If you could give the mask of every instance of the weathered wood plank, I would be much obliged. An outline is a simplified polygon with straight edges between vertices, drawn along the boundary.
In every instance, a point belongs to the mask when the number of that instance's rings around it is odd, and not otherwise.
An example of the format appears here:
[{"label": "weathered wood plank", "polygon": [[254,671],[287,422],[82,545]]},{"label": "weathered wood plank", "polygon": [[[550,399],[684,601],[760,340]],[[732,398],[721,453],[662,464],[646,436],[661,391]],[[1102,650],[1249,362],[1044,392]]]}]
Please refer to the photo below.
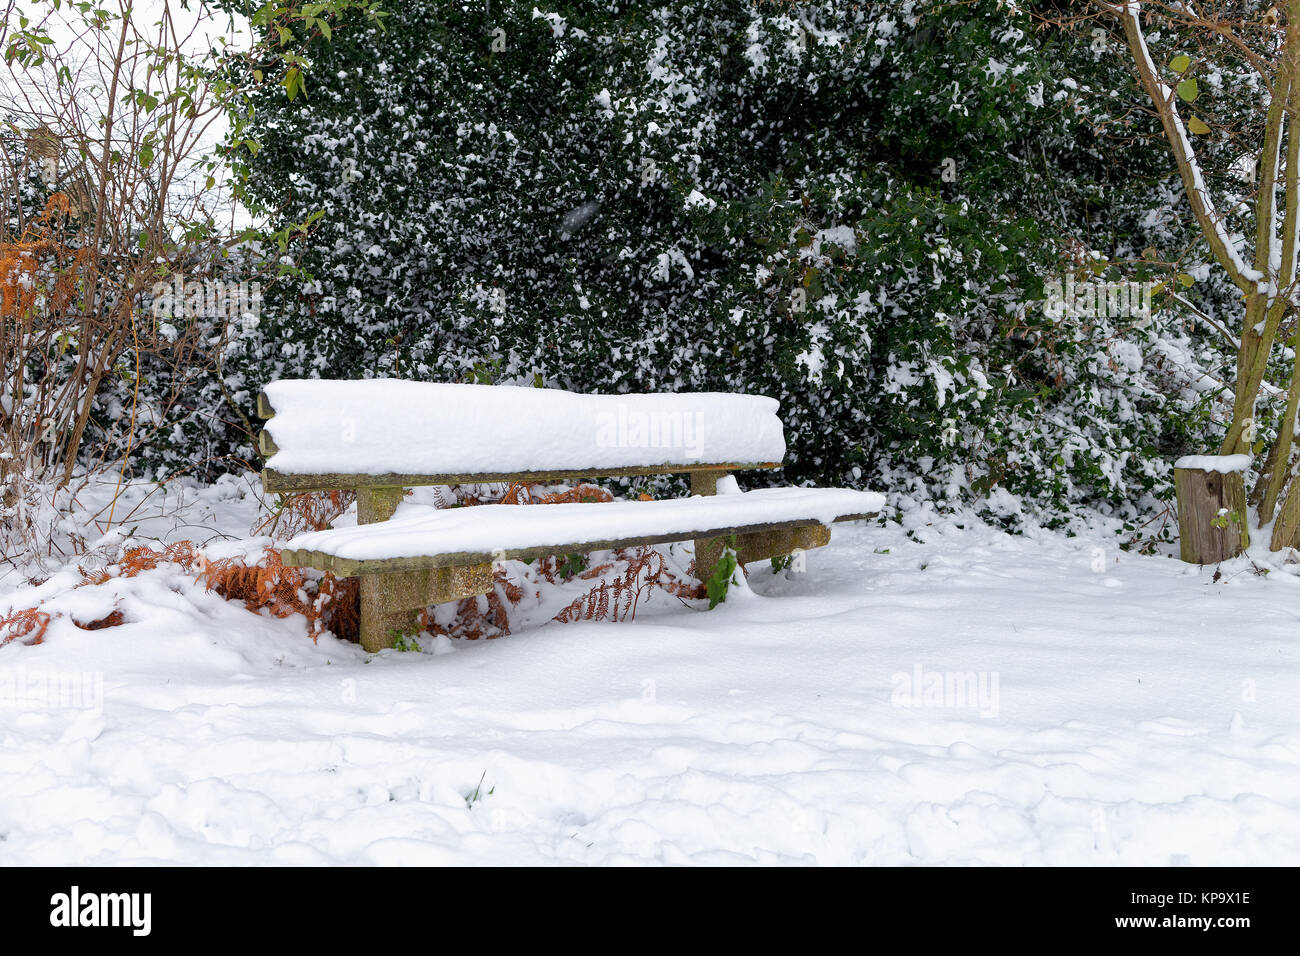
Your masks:
[{"label": "weathered wood plank", "polygon": [[[737,534],[735,547],[738,563],[742,565],[826,546],[830,540],[830,528],[819,524],[761,530]],[[700,541],[696,542],[697,572],[704,576],[711,574],[721,556],[725,539],[713,538],[708,540],[708,549],[701,556]]]},{"label": "weathered wood plank", "polygon": [[739,554],[739,563],[743,564],[796,554],[828,545],[831,539],[831,529],[823,524],[809,527],[794,529],[788,532],[760,532],[749,536],[742,544]]},{"label": "weathered wood plank", "polygon": [[494,586],[492,564],[484,563],[478,565],[436,568],[379,575],[368,575],[361,578],[361,643],[366,650],[372,652],[394,646],[397,635],[413,634],[418,626],[418,612],[426,607],[491,592]]},{"label": "weathered wood plank", "polygon": [[780,462],[759,463],[691,464],[665,463],[660,465],[616,468],[591,468],[527,472],[498,472],[474,474],[399,474],[391,473],[368,475],[334,473],[315,475],[286,474],[271,468],[264,469],[262,474],[264,489],[269,493],[344,490],[351,490],[368,487],[408,487],[496,482],[541,483],[565,480],[662,475],[667,474],[772,469],[780,467]]}]

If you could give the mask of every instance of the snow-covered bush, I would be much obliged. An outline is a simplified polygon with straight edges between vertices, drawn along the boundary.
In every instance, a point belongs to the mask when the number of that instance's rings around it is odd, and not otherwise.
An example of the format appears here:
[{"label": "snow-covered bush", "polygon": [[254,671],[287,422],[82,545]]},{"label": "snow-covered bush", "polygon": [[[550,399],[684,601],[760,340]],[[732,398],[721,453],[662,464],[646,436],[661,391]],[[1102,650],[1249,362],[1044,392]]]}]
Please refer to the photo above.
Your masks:
[{"label": "snow-covered bush", "polygon": [[1205,443],[1221,345],[1160,294],[1154,318],[1046,316],[1043,281],[1068,275],[1148,281],[1198,274],[1155,126],[1115,93],[1132,85],[1120,59],[1099,53],[1090,32],[1042,31],[1007,3],[779,3],[712,0],[665,5],[447,4],[441,0],[392,0],[385,30],[345,23],[314,48],[305,94],[291,101],[265,93],[246,132],[259,142],[248,198],[280,228],[288,279],[269,289],[261,323],[238,336],[224,365],[231,394],[247,408],[261,383],[282,375],[530,382],[582,390],[748,390],[780,398],[790,446],[783,480],[917,487],[944,501],[974,496],[1014,523],[1026,500],[1051,518],[1087,503],[1134,513],[1147,496],[1167,493],[1169,456]]}]

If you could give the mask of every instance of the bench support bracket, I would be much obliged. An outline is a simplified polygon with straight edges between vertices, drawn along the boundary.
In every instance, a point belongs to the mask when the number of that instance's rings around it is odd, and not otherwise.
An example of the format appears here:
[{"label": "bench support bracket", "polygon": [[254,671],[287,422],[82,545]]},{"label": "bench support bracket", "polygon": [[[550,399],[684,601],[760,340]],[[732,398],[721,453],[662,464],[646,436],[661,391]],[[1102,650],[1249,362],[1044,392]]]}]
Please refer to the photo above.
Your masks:
[{"label": "bench support bracket", "polygon": [[[821,547],[829,543],[831,530],[821,524],[789,528],[780,528],[735,535],[738,564],[742,565]],[[702,581],[706,581],[716,567],[727,541],[721,538],[697,538],[694,542],[696,561],[696,575]],[[729,473],[723,471],[691,472],[691,495],[715,496],[718,481]]]},{"label": "bench support bracket", "polygon": [[361,642],[364,649],[372,652],[393,646],[398,636],[418,632],[420,611],[429,606],[489,593],[495,588],[491,563],[485,563],[361,576]]},{"label": "bench support bracket", "polygon": [[[784,528],[736,534],[737,563],[743,565],[776,557],[795,554],[823,546],[829,543],[831,535],[830,528],[817,524],[790,528]],[[723,538],[696,540],[696,557],[697,575],[705,581],[716,566],[726,542]]]},{"label": "bench support bracket", "polygon": [[387,521],[393,515],[405,494],[405,489],[398,487],[357,488],[357,521],[359,525]]}]

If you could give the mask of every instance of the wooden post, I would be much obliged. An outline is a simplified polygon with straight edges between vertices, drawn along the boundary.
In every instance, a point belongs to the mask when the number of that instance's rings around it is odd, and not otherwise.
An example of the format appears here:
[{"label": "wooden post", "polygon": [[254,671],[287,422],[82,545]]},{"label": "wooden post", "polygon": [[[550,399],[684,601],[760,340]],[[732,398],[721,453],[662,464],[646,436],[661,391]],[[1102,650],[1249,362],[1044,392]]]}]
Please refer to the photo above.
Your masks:
[{"label": "wooden post", "polygon": [[1203,565],[1217,563],[1240,554],[1249,544],[1244,470],[1249,464],[1249,456],[1192,456],[1175,462],[1175,474],[1181,557],[1184,562]]},{"label": "wooden post", "polygon": [[[412,633],[418,621],[418,610],[401,607],[395,591],[397,583],[390,575],[362,575],[360,581],[360,641],[365,650],[371,652],[394,646],[396,634]],[[386,521],[392,516],[404,495],[404,488],[361,488],[357,490],[357,519],[359,525]]]},{"label": "wooden post", "polygon": [[711,496],[716,494],[718,481],[728,473],[724,471],[694,471],[690,472],[691,480],[691,495]]},{"label": "wooden post", "polygon": [[[797,550],[808,550],[826,545],[830,539],[830,529],[820,525],[807,526],[737,534],[735,546],[738,564],[743,564],[789,554]],[[694,541],[697,577],[705,582],[716,567],[727,541],[720,538],[701,538]],[[722,471],[691,472],[691,493],[707,496],[715,495],[718,481],[729,473]]]}]

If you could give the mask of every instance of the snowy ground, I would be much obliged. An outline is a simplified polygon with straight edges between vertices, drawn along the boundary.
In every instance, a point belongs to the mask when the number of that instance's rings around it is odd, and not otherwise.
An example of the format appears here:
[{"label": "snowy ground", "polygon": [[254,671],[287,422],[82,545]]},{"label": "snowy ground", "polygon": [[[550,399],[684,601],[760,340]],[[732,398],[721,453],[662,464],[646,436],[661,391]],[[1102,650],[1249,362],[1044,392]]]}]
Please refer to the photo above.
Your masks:
[{"label": "snowy ground", "polygon": [[[425,652],[371,655],[326,637],[313,646],[299,621],[265,619],[187,585],[165,568],[119,583],[128,624],[88,633],[56,620],[44,645],[0,647],[0,678],[28,692],[0,697],[0,865],[104,863],[425,863],[1300,864],[1300,579],[1234,564],[1220,581],[1171,559],[1121,553],[1109,539],[1009,536],[983,526],[937,522],[908,537],[902,527],[838,527],[832,545],[810,555],[808,573],[789,580],[756,570],[749,595],[707,614],[660,601],[634,623],[551,624],[490,642],[424,641]],[[87,673],[83,706],[60,706],[36,692],[44,681]],[[935,694],[929,677],[973,676],[974,697]],[[80,589],[89,614],[107,599],[102,589]],[[231,514],[255,506],[226,487]],[[216,524],[197,510],[188,519],[196,528]],[[907,699],[919,668],[922,692]]]}]

